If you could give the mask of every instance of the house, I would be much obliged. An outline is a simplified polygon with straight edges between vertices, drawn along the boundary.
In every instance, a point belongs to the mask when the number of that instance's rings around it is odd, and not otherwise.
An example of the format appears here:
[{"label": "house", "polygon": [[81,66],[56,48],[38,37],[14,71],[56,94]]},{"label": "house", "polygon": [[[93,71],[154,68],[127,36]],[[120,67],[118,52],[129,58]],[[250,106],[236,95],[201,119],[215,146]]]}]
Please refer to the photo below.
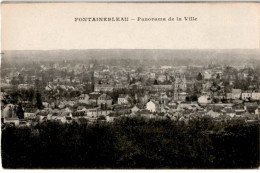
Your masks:
[{"label": "house", "polygon": [[260,100],[260,91],[255,91],[253,92],[252,93],[252,100]]},{"label": "house", "polygon": [[155,102],[157,101],[151,100],[153,101],[149,101],[146,105],[146,109],[150,111],[151,112],[155,112],[159,111],[159,103]]},{"label": "house", "polygon": [[137,82],[133,84],[131,84],[129,85],[129,89],[142,89],[143,87],[142,83],[141,82]]},{"label": "house", "polygon": [[149,73],[149,78],[155,79],[156,77],[156,73],[151,73],[153,72]]},{"label": "house", "polygon": [[34,119],[36,116],[37,115],[33,112],[24,112],[24,119]]},{"label": "house", "polygon": [[131,113],[131,107],[127,106],[117,106],[113,108],[114,112],[116,112],[118,114],[123,115]]},{"label": "house", "polygon": [[201,95],[206,96],[209,98],[211,98],[212,94],[211,96],[211,92],[207,91],[203,91],[201,94]]},{"label": "house", "polygon": [[244,109],[251,114],[258,114],[258,106],[257,102],[247,102],[249,103],[245,103],[245,105]]},{"label": "house", "polygon": [[167,80],[167,76],[165,75],[159,75],[157,79],[158,81],[163,82]]},{"label": "house", "polygon": [[58,106],[58,108],[62,109],[65,108],[65,105],[62,101]]},{"label": "house", "polygon": [[178,94],[178,100],[181,101],[185,101],[187,96],[187,93],[186,92],[182,92]]},{"label": "house", "polygon": [[47,120],[51,120],[53,115],[54,114],[51,113],[47,114]]},{"label": "house", "polygon": [[73,120],[72,117],[68,116],[64,118],[66,118],[66,123],[72,123]]},{"label": "house", "polygon": [[197,110],[199,107],[199,105],[195,103],[182,103],[178,105],[177,110]]},{"label": "house", "polygon": [[141,117],[149,119],[155,118],[157,117],[150,112],[152,111],[146,110],[141,110],[139,113]]},{"label": "house", "polygon": [[[45,122],[49,119],[47,119],[47,114],[46,116],[44,115],[37,115],[38,118],[36,119],[39,119],[39,122],[42,122],[40,123]],[[55,114],[54,114],[53,115],[51,118],[53,121],[54,117],[58,116]]]},{"label": "house", "polygon": [[94,88],[94,91],[97,92],[112,92],[114,88],[112,85],[102,84],[96,84]]},{"label": "house", "polygon": [[72,110],[71,109],[67,107],[67,108],[64,109],[64,112],[71,113],[72,113]]},{"label": "house", "polygon": [[236,114],[236,112],[231,108],[233,107],[225,107],[222,111],[222,113],[230,117],[234,117]]},{"label": "house", "polygon": [[31,124],[31,121],[21,120],[19,123],[19,127],[27,127],[31,126],[32,122]]},{"label": "house", "polygon": [[86,111],[81,110],[77,110],[77,111],[71,113],[71,116],[75,119],[86,116]]},{"label": "house", "polygon": [[198,98],[198,103],[201,104],[207,104],[211,103],[211,101],[209,97],[205,95],[203,95]]},{"label": "house", "polygon": [[137,102],[138,103],[142,103],[143,104],[147,103],[150,98],[151,97],[147,94],[135,94],[135,99]]},{"label": "house", "polygon": [[209,91],[212,85],[212,82],[208,81],[204,83],[202,83],[202,90],[205,91]]},{"label": "house", "polygon": [[49,83],[45,88],[45,90],[49,91],[55,88],[55,86],[51,83]]},{"label": "house", "polygon": [[173,86],[171,85],[152,85],[150,88],[149,86],[150,90],[151,90],[155,92],[164,92],[173,90]]},{"label": "house", "polygon": [[230,92],[228,93],[226,93],[226,99],[228,100],[232,99],[232,93]]},{"label": "house", "polygon": [[33,87],[31,86],[33,85],[25,84],[19,84],[18,87],[19,90],[23,90],[21,89],[27,90]]},{"label": "house", "polygon": [[15,111],[15,105],[11,104],[7,104],[4,108],[2,112],[1,111],[1,116],[4,118],[16,118],[17,117]]},{"label": "house", "polygon": [[69,101],[64,102],[67,104],[65,105],[73,106],[77,103],[73,100],[69,100]]},{"label": "house", "polygon": [[160,112],[164,113],[168,113],[170,110],[170,108],[166,106],[163,107],[162,106]]},{"label": "house", "polygon": [[103,94],[99,96],[97,100],[98,107],[99,106],[104,105],[108,107],[112,105],[112,99],[109,95],[105,94]]},{"label": "house", "polygon": [[141,109],[139,107],[135,105],[131,110],[131,112],[135,113],[139,111]]},{"label": "house", "polygon": [[114,113],[111,113],[105,117],[106,121],[109,122],[114,122],[115,120],[119,118],[119,116],[118,115]]},{"label": "house", "polygon": [[4,119],[3,123],[6,124],[12,124],[16,126],[17,126],[21,123],[20,122],[19,118],[15,117],[13,118],[4,118]]},{"label": "house", "polygon": [[57,121],[61,121],[62,123],[66,123],[67,121],[66,120],[66,116],[65,116],[61,114],[55,117],[56,122]]},{"label": "house", "polygon": [[205,114],[212,118],[217,118],[221,115],[217,112],[212,111],[214,110],[211,110]]},{"label": "house", "polygon": [[236,117],[239,117],[245,119],[252,119],[255,117],[253,115],[248,112],[245,112],[240,115],[236,115]]},{"label": "house", "polygon": [[42,102],[42,103],[45,108],[49,108],[50,106],[51,105],[47,102]]},{"label": "house", "polygon": [[133,103],[133,99],[127,94],[120,94],[118,98],[118,103],[119,105],[123,105],[132,104]]},{"label": "house", "polygon": [[231,91],[232,95],[232,99],[236,100],[234,99],[240,99],[242,93],[241,89],[232,89],[232,93]]},{"label": "house", "polygon": [[100,116],[106,116],[112,112],[111,110],[107,110],[95,109],[88,109],[85,114],[88,116],[86,117],[96,118]]},{"label": "house", "polygon": [[88,104],[89,102],[89,98],[91,97],[87,94],[81,94],[79,97],[79,98],[78,102],[81,103]]},{"label": "house", "polygon": [[101,97],[101,93],[97,92],[93,92],[89,94],[89,104],[93,104],[97,105],[97,101],[99,97],[100,95]]},{"label": "house", "polygon": [[205,80],[208,80],[212,78],[212,73],[209,71],[204,71],[203,76]]},{"label": "house", "polygon": [[174,116],[170,113],[168,112],[163,115],[166,119],[170,119]]},{"label": "house", "polygon": [[241,109],[239,110],[235,110],[234,109],[235,113],[236,118],[238,116],[240,116],[247,111]]},{"label": "house", "polygon": [[241,96],[242,100],[248,100],[252,98],[252,92],[250,91],[246,91],[242,92],[242,98]]}]

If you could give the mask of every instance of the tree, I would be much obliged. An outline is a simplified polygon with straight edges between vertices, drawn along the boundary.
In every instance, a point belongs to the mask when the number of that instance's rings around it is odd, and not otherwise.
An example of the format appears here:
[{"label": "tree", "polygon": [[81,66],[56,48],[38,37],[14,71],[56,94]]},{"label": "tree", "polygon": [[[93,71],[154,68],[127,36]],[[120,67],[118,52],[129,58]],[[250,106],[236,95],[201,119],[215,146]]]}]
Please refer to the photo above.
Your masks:
[{"label": "tree", "polygon": [[38,109],[42,109],[43,107],[41,96],[41,95],[38,91],[36,94],[36,105]]},{"label": "tree", "polygon": [[16,109],[16,114],[19,119],[24,119],[24,111],[22,107],[22,105],[23,104],[19,103]]},{"label": "tree", "polygon": [[198,101],[198,99],[197,95],[192,95],[191,98],[192,101]]},{"label": "tree", "polygon": [[196,79],[199,81],[201,81],[203,78],[202,74],[200,73],[198,74]]},{"label": "tree", "polygon": [[218,74],[217,73],[216,79],[220,79],[220,75]]},{"label": "tree", "polygon": [[134,78],[133,77],[130,83],[131,84],[135,84],[136,83],[136,79]]},{"label": "tree", "polygon": [[158,81],[156,80],[154,80],[154,85],[158,85]]},{"label": "tree", "polygon": [[221,90],[220,86],[215,83],[217,82],[213,82],[212,86],[211,86],[210,90],[213,94],[213,102],[216,103],[220,101],[216,98],[215,97],[214,93],[215,95],[215,93],[220,91]]},{"label": "tree", "polygon": [[13,77],[10,83],[13,85],[18,85],[19,81],[18,83],[18,79],[17,81],[15,77]]},{"label": "tree", "polygon": [[38,89],[40,88],[40,83],[39,79],[36,79],[35,82],[35,88]]},{"label": "tree", "polygon": [[143,71],[143,68],[141,66],[137,68],[136,72],[139,74]]},{"label": "tree", "polygon": [[18,79],[20,84],[23,83],[24,83],[24,77],[20,74],[19,73]]},{"label": "tree", "polygon": [[193,90],[193,94],[195,95],[200,93],[199,89],[197,85],[194,85]]}]

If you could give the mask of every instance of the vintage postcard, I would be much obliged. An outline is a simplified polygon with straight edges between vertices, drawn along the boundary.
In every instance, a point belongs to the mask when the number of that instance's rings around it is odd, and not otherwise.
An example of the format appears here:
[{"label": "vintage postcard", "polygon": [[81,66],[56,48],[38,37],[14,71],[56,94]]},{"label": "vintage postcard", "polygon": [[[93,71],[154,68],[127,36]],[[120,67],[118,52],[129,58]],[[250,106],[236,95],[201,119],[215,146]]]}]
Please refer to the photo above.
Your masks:
[{"label": "vintage postcard", "polygon": [[1,149],[2,168],[7,169],[192,169],[246,168],[257,169],[260,165],[259,142],[260,89],[260,3],[233,2],[217,3],[158,3],[104,3],[64,2],[62,3],[2,3],[1,8]]}]

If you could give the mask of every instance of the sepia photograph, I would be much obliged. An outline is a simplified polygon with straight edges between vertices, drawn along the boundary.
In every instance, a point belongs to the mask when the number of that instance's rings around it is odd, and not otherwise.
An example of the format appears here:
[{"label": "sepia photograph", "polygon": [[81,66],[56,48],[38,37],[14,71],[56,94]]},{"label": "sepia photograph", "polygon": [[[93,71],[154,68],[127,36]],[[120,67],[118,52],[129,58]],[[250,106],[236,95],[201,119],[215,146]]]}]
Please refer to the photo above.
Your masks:
[{"label": "sepia photograph", "polygon": [[260,127],[260,25],[259,18],[260,7],[258,3],[118,3],[67,3],[2,3],[1,9],[1,160],[3,169],[258,169],[260,165]]}]

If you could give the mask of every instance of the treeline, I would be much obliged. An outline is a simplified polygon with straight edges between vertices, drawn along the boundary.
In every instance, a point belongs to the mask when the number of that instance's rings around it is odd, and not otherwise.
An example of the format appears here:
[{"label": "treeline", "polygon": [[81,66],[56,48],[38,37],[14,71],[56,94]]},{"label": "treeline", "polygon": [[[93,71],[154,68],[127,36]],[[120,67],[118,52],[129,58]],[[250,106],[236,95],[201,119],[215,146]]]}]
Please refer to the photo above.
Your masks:
[{"label": "treeline", "polygon": [[51,122],[42,123],[34,127],[9,127],[2,130],[2,164],[4,168],[153,168],[223,168],[257,168],[259,165],[259,124],[247,124],[235,121],[227,123],[217,123],[207,119],[192,121],[188,124],[164,120],[147,120],[136,118],[123,118],[113,123],[83,124],[71,123],[73,124],[63,124]]}]

